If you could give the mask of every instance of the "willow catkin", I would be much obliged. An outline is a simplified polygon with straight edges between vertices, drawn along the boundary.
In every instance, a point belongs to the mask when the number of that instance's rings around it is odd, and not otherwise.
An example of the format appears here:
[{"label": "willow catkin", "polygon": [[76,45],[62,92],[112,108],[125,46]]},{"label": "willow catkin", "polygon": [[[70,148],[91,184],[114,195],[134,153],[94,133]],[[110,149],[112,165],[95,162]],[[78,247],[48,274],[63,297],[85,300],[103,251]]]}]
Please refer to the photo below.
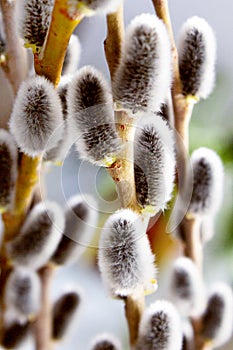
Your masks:
[{"label": "willow catkin", "polygon": [[113,103],[110,88],[101,73],[93,67],[87,66],[81,69],[75,74],[69,87],[67,96],[68,102],[68,111],[69,115],[68,120],[69,126],[72,130],[74,139],[76,142],[77,149],[81,157],[93,163],[103,166],[110,166],[116,159],[116,155],[120,148],[120,140],[117,133],[114,118]]},{"label": "willow catkin", "polygon": [[143,14],[134,18],[128,27],[126,33],[120,63],[115,73],[113,84],[113,95],[118,107],[116,108],[125,110],[131,115],[140,114],[143,112],[155,112],[159,110],[161,105],[165,100],[171,84],[171,50],[170,43],[165,25],[156,15],[148,14]]},{"label": "willow catkin", "polygon": [[[63,122],[61,102],[58,95],[53,86],[48,80],[43,77],[37,76],[36,77],[30,78],[21,84],[15,101],[10,119],[10,130],[14,137],[21,151],[32,157],[37,156],[45,150],[48,142],[52,139],[55,146],[62,136],[62,128]],[[51,142],[49,147],[52,147]]]},{"label": "willow catkin", "polygon": [[149,241],[145,231],[145,228],[140,216],[129,209],[121,209],[109,217],[102,230],[99,246],[99,266],[103,280],[110,292],[114,295],[126,296],[134,293],[139,289],[147,290],[150,283],[154,280],[156,273],[154,262],[154,257],[150,247]]},{"label": "willow catkin", "polygon": [[211,27],[204,19],[196,16],[188,19],[184,24],[181,30],[178,48],[179,54],[179,62],[180,76],[182,84],[182,91],[185,96],[190,96],[198,99],[201,98],[207,98],[212,91],[214,86],[215,78],[216,45],[215,36]]},{"label": "willow catkin", "polygon": [[15,266],[26,266],[32,269],[38,269],[45,265],[56,249],[61,239],[64,228],[64,214],[61,208],[56,203],[47,201],[38,204],[32,209],[20,231],[18,236],[7,244],[7,251],[10,259]]}]

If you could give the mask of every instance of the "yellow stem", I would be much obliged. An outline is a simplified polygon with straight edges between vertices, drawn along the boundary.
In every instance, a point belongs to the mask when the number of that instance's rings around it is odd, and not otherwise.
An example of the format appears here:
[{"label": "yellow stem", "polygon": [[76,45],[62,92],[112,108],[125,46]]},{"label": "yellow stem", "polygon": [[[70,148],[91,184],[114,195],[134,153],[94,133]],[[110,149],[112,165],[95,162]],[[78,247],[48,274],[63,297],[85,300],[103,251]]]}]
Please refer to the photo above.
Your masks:
[{"label": "yellow stem", "polygon": [[134,119],[129,117],[125,112],[115,112],[116,125],[118,133],[122,140],[123,146],[122,150],[119,155],[118,158],[111,168],[108,169],[109,173],[115,182],[117,187],[117,191],[121,202],[122,207],[126,208],[130,208],[136,212],[140,213],[140,207],[137,202],[136,197],[136,193],[134,177],[133,145],[134,140],[135,128],[135,123]]},{"label": "yellow stem", "polygon": [[130,343],[133,348],[136,345],[138,337],[139,325],[145,306],[145,300],[143,291],[142,290],[139,294],[131,295],[127,296],[125,300],[125,313],[128,323],[129,332],[130,338]]},{"label": "yellow stem", "polygon": [[71,35],[76,27],[80,22],[83,18],[83,15],[77,13],[75,17],[70,17],[68,10],[67,0],[56,0],[54,6],[52,14],[52,19],[45,45],[42,51],[39,55],[37,54],[34,55],[35,65],[35,70],[38,75],[42,75],[49,79],[56,87],[59,82],[61,74],[64,59],[66,51]]}]

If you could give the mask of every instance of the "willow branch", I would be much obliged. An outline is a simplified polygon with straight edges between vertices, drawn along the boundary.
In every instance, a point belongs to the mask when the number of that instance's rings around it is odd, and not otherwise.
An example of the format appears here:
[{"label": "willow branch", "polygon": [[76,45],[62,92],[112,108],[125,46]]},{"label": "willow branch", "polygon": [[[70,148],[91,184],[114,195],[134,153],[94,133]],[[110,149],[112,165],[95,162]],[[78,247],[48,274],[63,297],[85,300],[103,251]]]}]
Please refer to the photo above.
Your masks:
[{"label": "willow branch", "polygon": [[35,337],[36,349],[45,350],[51,350],[52,348],[51,336],[52,332],[51,311],[50,293],[51,289],[51,284],[54,271],[54,268],[49,265],[42,268],[39,273],[40,278],[42,287],[42,296],[41,301],[42,305],[41,310],[39,314],[35,323],[35,332],[36,336]]},{"label": "willow branch", "polygon": [[138,337],[139,325],[145,306],[145,300],[143,292],[139,293],[141,294],[127,296],[125,300],[125,313],[128,324],[130,339],[130,343],[133,348],[136,344]]},{"label": "willow branch", "polygon": [[[109,170],[109,173],[115,182],[117,187],[117,191],[123,208],[130,208],[136,212],[140,213],[140,208],[137,202],[134,176],[133,145],[135,131],[134,120],[128,116],[126,112],[120,111],[116,111],[115,114],[116,127],[123,144],[123,148],[119,155],[117,160]],[[123,11],[123,6],[121,5],[116,13],[107,16],[107,37],[105,41],[105,52],[111,76],[112,80],[113,78],[117,67],[120,61],[124,34]],[[125,313],[128,325],[130,338],[130,343],[132,347],[136,344],[140,320],[144,309],[144,294],[142,290],[140,294],[127,296],[124,300],[125,304]]]},{"label": "willow branch", "polygon": [[64,59],[67,48],[71,35],[76,27],[80,22],[84,16],[78,13],[73,17],[70,16],[68,9],[67,0],[56,0],[53,10],[52,17],[52,21],[50,26],[48,35],[46,41],[45,46],[40,54],[34,54],[35,62],[35,70],[38,75],[42,75],[49,79],[56,87],[59,82],[61,74]]},{"label": "willow branch", "polygon": [[105,42],[104,41],[105,52],[111,76],[112,80],[113,79],[116,69],[119,64],[121,56],[122,48],[122,44],[124,36],[124,31],[123,8],[123,2],[118,9],[118,11],[107,16],[107,36]]},{"label": "willow branch", "polygon": [[15,15],[15,7],[16,1],[0,0],[1,10],[2,10],[3,20],[6,37],[6,52],[7,56],[6,58],[6,62],[1,66],[5,73],[5,74],[11,85],[15,96],[17,92],[20,85],[27,75],[27,61],[26,50],[20,41],[17,33]]}]

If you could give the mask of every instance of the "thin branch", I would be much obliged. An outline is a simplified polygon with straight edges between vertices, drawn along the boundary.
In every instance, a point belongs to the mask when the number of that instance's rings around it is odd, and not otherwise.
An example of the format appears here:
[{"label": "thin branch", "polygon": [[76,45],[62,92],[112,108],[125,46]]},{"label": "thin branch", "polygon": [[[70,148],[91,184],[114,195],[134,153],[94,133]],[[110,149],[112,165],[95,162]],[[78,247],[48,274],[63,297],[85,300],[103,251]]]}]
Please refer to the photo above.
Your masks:
[{"label": "thin branch", "polygon": [[40,54],[34,54],[35,62],[35,70],[38,75],[42,75],[49,79],[56,87],[60,80],[61,73],[64,59],[71,35],[76,27],[80,22],[84,16],[78,13],[72,18],[69,14],[67,0],[56,0],[54,6],[52,15],[52,19],[45,45],[45,46]]},{"label": "thin branch", "polygon": [[[118,194],[123,208],[130,208],[136,212],[140,213],[140,207],[137,202],[134,175],[133,148],[135,129],[134,120],[128,116],[126,112],[116,111],[115,116],[116,125],[118,133],[121,138],[123,144],[123,148],[113,166],[108,170],[110,175],[116,183]],[[120,61],[124,34],[123,11],[123,6],[121,5],[116,13],[107,16],[107,37],[105,41],[105,52],[111,76],[112,80],[113,78],[117,67]],[[144,294],[142,291],[141,293],[128,296],[124,299],[125,303],[125,313],[128,324],[130,339],[130,343],[132,347],[136,344],[140,320],[144,309]]]},{"label": "thin branch", "polygon": [[128,324],[130,339],[130,343],[133,348],[136,344],[138,337],[139,325],[145,306],[145,300],[143,291],[141,291],[140,294],[132,295],[128,296],[125,300],[125,313]]},{"label": "thin branch", "polygon": [[126,208],[130,208],[136,212],[140,213],[140,207],[137,202],[136,197],[136,191],[134,177],[133,147],[134,137],[135,131],[135,127],[133,118],[129,118],[126,112],[115,112],[116,127],[119,135],[121,137],[123,144],[122,150],[118,156],[118,158],[111,168],[108,169],[109,173],[115,182],[117,187],[117,191],[121,202],[122,207]]},{"label": "thin branch", "polygon": [[104,41],[105,52],[111,76],[112,80],[113,79],[116,69],[119,64],[121,56],[122,48],[122,44],[124,37],[124,31],[123,8],[123,2],[118,9],[118,11],[107,16],[107,36],[105,42]]},{"label": "thin branch", "polygon": [[45,350],[52,350],[53,344],[51,341],[52,328],[51,315],[51,302],[50,300],[51,284],[54,272],[54,268],[49,265],[44,267],[39,271],[39,275],[41,280],[42,290],[42,296],[41,300],[42,304],[41,310],[39,314],[35,323],[35,337],[36,349]]},{"label": "thin branch", "polygon": [[3,20],[6,37],[6,49],[7,59],[5,63],[1,65],[2,69],[4,70],[5,74],[11,85],[15,96],[22,81],[26,78],[28,72],[27,61],[27,55],[26,50],[21,43],[17,33],[15,15],[15,7],[16,1],[0,0],[1,10],[2,10]]}]

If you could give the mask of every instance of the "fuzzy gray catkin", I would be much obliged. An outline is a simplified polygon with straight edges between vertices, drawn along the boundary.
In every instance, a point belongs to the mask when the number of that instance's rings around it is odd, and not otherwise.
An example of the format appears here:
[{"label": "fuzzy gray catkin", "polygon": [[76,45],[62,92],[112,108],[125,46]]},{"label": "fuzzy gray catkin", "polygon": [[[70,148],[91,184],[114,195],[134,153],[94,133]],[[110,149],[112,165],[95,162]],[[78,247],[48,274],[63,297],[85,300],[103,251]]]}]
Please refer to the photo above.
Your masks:
[{"label": "fuzzy gray catkin", "polygon": [[67,49],[65,57],[63,64],[62,70],[62,74],[63,76],[69,74],[74,74],[76,71],[79,63],[81,51],[81,45],[77,35],[72,34]]},{"label": "fuzzy gray catkin", "polygon": [[171,84],[171,50],[170,43],[165,25],[156,15],[148,14],[143,14],[134,18],[127,29],[124,42],[121,60],[114,77],[113,86],[113,95],[118,107],[116,108],[125,110],[131,115],[139,114],[143,112],[155,112],[159,110],[161,105],[166,98]]},{"label": "fuzzy gray catkin", "polygon": [[22,322],[26,322],[28,318],[36,316],[40,309],[41,291],[41,285],[39,277],[36,272],[27,268],[16,267],[10,274],[7,280],[5,290],[5,297],[4,297],[6,305],[6,314],[10,318],[17,319]]},{"label": "fuzzy gray catkin", "polygon": [[191,259],[185,257],[181,257],[176,259],[172,267],[170,279],[170,294],[172,301],[179,311],[181,315],[186,316],[196,317],[200,316],[204,309],[206,305],[206,294],[203,281],[200,275],[199,271]]},{"label": "fuzzy gray catkin", "polygon": [[203,147],[198,149],[193,152],[190,158],[193,171],[193,190],[189,206],[188,213],[194,215],[207,216],[215,214],[219,209],[221,205],[222,198],[223,192],[223,187],[224,175],[223,166],[222,162],[220,158],[213,150]]},{"label": "fuzzy gray catkin", "polygon": [[153,291],[153,283],[156,273],[153,254],[151,250],[145,227],[141,219],[141,217],[129,209],[121,209],[109,217],[102,230],[99,245],[99,266],[103,280],[110,292],[114,295],[126,296],[132,294],[138,290]]},{"label": "fuzzy gray catkin", "polygon": [[166,301],[157,301],[145,310],[140,322],[139,331],[138,342],[135,350],[181,350],[182,344],[182,336],[181,323],[179,315],[174,306],[170,303]]},{"label": "fuzzy gray catkin", "polygon": [[68,127],[67,119],[68,115],[67,98],[67,93],[68,87],[71,81],[71,75],[63,75],[57,88],[57,92],[61,102],[63,118],[62,134],[62,138],[56,143],[52,142],[47,145],[47,149],[45,153],[43,158],[45,161],[49,161],[60,165],[61,163],[67,155],[72,145],[71,141],[70,140],[70,131]]},{"label": "fuzzy gray catkin", "polygon": [[182,84],[182,90],[184,95],[196,98],[207,98],[212,91],[214,86],[215,78],[216,45],[215,38],[212,28],[209,25],[204,19],[195,16],[188,19],[184,24],[181,31],[178,52],[179,50],[179,62],[180,76]]},{"label": "fuzzy gray catkin", "polygon": [[38,204],[31,210],[18,236],[7,244],[7,251],[13,264],[19,266],[27,266],[33,269],[38,269],[47,263],[47,262],[53,254],[57,247],[61,239],[64,228],[64,214],[61,208],[54,202],[45,201]]},{"label": "fuzzy gray catkin", "polygon": [[118,340],[113,335],[107,334],[100,334],[102,335],[98,335],[92,342],[90,348],[90,350],[120,350],[122,349]]},{"label": "fuzzy gray catkin", "polygon": [[53,339],[57,340],[61,340],[64,336],[67,331],[68,328],[71,323],[74,316],[79,306],[80,302],[80,297],[78,293],[76,292],[70,292],[61,296],[55,303],[53,307],[52,314],[52,335]]},{"label": "fuzzy gray catkin", "polygon": [[69,116],[68,118],[69,126],[73,132],[74,141],[76,142],[77,149],[81,157],[82,158],[102,166],[109,166],[116,160],[116,155],[120,148],[120,141],[115,127],[112,96],[111,97],[110,88],[101,73],[93,67],[87,66],[79,70],[74,77],[68,91],[68,110]]},{"label": "fuzzy gray catkin", "polygon": [[[52,139],[55,146],[62,136],[62,128],[63,122],[61,102],[58,95],[53,86],[48,80],[43,77],[37,76],[24,81],[21,85],[16,98],[10,120],[10,131],[14,136],[21,151],[32,157],[37,156],[45,150],[48,142]],[[52,146],[51,141],[50,143],[50,149]]]},{"label": "fuzzy gray catkin", "polygon": [[202,330],[202,334],[207,340],[211,340],[214,347],[218,347],[222,346],[231,338],[233,330],[233,312],[232,314],[233,306],[233,296],[232,289],[227,284],[223,283],[216,283],[211,289],[209,294],[208,303],[205,311],[202,317],[202,322],[203,326]]},{"label": "fuzzy gray catkin", "polygon": [[14,140],[11,134],[7,131],[3,129],[0,129],[0,169],[1,167],[0,176],[0,214],[8,209],[11,209],[13,203],[15,191],[15,186],[17,175],[17,170],[18,150]]},{"label": "fuzzy gray catkin", "polygon": [[85,200],[81,195],[77,195],[70,198],[67,204],[67,208],[65,214],[65,227],[64,231],[63,236],[54,254],[51,259],[52,262],[58,265],[74,263],[85,250],[90,242],[94,232],[97,226],[98,216],[96,205],[90,197],[85,197]]},{"label": "fuzzy gray catkin", "polygon": [[122,0],[73,0],[68,0],[68,6],[69,6],[68,10],[70,15],[73,16],[78,10],[78,12],[83,14],[86,16],[92,16],[96,14],[105,15],[116,11]]},{"label": "fuzzy gray catkin", "polygon": [[160,116],[151,115],[141,119],[136,128],[134,146],[134,166],[136,193],[138,203],[142,206],[144,213],[152,216],[160,210],[164,210],[168,201],[171,199],[172,193],[174,186],[175,162],[174,137],[173,130],[168,126],[167,121],[163,120]]},{"label": "fuzzy gray catkin", "polygon": [[19,27],[19,32],[21,36],[25,42],[25,46],[32,48],[33,52],[39,52],[41,49],[44,43],[50,23],[53,4],[54,4],[54,0],[23,0],[19,2],[19,17],[20,17],[18,25]]}]

